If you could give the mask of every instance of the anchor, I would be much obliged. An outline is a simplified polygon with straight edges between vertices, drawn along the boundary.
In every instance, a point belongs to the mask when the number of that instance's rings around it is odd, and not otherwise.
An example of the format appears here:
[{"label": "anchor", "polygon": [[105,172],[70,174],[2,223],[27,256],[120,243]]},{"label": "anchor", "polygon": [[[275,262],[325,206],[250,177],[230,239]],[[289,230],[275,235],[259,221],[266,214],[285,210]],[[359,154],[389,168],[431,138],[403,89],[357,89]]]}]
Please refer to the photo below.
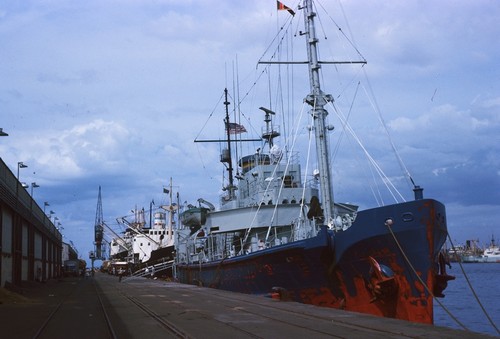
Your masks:
[{"label": "anchor", "polygon": [[370,265],[370,276],[368,284],[368,287],[374,297],[369,301],[372,303],[379,300],[383,300],[387,301],[393,298],[397,290],[397,285],[394,276],[394,274],[390,268],[384,265],[379,264],[373,257],[369,256],[368,258]]},{"label": "anchor", "polygon": [[435,297],[444,297],[443,291],[447,288],[448,282],[450,280],[454,280],[455,276],[448,275],[446,271],[446,264],[451,268],[449,261],[445,256],[441,250],[438,256],[438,263],[439,273],[435,277],[435,283],[433,291]]}]

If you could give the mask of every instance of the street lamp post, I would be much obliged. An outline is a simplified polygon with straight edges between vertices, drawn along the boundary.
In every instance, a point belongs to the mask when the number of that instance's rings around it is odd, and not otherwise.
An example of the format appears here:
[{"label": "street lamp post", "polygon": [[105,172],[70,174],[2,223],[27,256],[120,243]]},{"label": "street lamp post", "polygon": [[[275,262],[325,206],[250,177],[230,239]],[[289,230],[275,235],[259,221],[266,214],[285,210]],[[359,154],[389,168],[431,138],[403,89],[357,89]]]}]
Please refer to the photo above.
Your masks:
[{"label": "street lamp post", "polygon": [[36,188],[40,187],[36,182],[32,182],[31,185],[31,196],[33,199],[33,189]]},{"label": "street lamp post", "polygon": [[[19,190],[19,176],[20,168],[25,168],[29,167],[22,162],[18,162],[17,165],[17,175],[16,192],[16,197],[18,200]],[[25,186],[21,183],[21,184],[23,187]]]},{"label": "street lamp post", "polygon": [[20,168],[27,168],[28,166],[22,162],[18,162],[17,175],[17,180],[19,181]]},{"label": "street lamp post", "polygon": [[36,182],[32,182],[31,185],[31,194],[30,207],[31,212],[33,208],[33,189],[36,188],[40,187]]},{"label": "street lamp post", "polygon": [[45,213],[45,209],[48,205],[49,206],[51,205],[47,202],[44,202],[44,215]]}]

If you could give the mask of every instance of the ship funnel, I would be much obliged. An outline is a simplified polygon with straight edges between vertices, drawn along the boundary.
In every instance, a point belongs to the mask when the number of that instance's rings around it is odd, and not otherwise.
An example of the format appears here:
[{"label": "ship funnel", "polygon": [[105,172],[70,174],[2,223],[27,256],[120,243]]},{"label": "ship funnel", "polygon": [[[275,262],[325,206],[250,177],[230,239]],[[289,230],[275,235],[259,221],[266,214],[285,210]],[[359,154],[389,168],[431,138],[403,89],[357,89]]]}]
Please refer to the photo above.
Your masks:
[{"label": "ship funnel", "polygon": [[423,198],[423,188],[422,188],[419,186],[414,186],[414,190],[413,188],[415,200],[422,200]]}]

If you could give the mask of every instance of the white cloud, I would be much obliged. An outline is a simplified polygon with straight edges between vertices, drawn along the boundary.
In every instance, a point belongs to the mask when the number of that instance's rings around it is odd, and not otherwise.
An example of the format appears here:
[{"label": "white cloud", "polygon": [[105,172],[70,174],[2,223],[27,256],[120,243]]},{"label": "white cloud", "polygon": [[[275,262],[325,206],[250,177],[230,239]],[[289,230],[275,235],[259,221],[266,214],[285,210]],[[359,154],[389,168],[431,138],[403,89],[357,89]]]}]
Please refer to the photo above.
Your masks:
[{"label": "white cloud", "polygon": [[45,181],[54,182],[73,180],[90,175],[103,174],[119,171],[121,167],[126,166],[129,158],[123,144],[129,144],[131,133],[117,122],[100,120],[99,119],[88,123],[78,125],[66,130],[45,129],[37,133],[36,137],[24,137],[22,143],[17,147],[20,160],[24,158],[31,168],[36,169],[34,174],[39,178],[43,177]]},{"label": "white cloud", "polygon": [[482,105],[483,107],[487,108],[491,108],[500,106],[500,97],[496,97],[494,98],[488,99],[483,102]]}]

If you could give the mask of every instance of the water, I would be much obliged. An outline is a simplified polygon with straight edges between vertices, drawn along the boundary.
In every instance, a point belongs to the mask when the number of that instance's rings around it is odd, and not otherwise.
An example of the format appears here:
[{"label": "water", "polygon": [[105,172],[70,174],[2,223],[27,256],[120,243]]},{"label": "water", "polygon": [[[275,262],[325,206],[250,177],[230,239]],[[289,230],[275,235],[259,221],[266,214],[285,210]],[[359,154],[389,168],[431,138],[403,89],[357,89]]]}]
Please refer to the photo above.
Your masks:
[{"label": "water", "polygon": [[[445,297],[438,299],[468,330],[483,333],[499,336],[500,335],[491,324],[476,300],[463,274],[459,263],[452,263],[452,269],[447,268],[448,274],[456,276],[456,279],[448,283],[448,288],[444,291]],[[484,308],[497,328],[500,329],[500,263],[470,263],[461,265],[471,285]],[[435,325],[460,329],[464,329],[455,322],[437,302],[435,302],[434,311],[434,321]]]}]

